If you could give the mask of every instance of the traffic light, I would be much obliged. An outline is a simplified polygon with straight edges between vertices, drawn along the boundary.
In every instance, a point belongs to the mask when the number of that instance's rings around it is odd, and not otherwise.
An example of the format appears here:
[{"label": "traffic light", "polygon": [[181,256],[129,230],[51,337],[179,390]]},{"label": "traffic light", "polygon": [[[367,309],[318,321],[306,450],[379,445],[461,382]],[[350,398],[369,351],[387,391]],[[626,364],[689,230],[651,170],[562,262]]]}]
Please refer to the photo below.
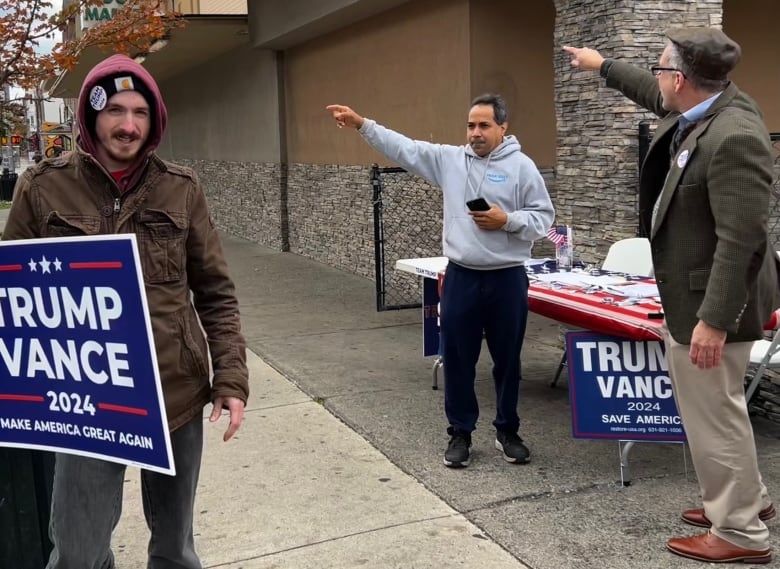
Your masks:
[{"label": "traffic light", "polygon": [[11,144],[14,145],[20,145],[22,141],[22,136],[20,135],[12,135],[11,138]]}]

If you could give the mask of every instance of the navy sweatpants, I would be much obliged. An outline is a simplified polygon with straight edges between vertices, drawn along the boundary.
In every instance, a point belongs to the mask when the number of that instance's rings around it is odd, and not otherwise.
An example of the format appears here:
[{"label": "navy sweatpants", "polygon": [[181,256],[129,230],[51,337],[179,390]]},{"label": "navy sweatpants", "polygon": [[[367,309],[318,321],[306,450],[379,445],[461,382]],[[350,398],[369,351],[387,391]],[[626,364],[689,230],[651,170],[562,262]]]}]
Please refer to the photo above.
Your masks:
[{"label": "navy sweatpants", "polygon": [[520,355],[528,316],[528,278],[523,266],[491,270],[472,270],[449,261],[441,294],[441,333],[443,344],[445,391],[445,411],[451,428],[470,433],[475,429],[479,411],[475,388],[475,368],[480,355],[483,333],[492,359],[497,411],[493,424],[497,430],[516,432],[520,426],[517,410],[520,375]]}]

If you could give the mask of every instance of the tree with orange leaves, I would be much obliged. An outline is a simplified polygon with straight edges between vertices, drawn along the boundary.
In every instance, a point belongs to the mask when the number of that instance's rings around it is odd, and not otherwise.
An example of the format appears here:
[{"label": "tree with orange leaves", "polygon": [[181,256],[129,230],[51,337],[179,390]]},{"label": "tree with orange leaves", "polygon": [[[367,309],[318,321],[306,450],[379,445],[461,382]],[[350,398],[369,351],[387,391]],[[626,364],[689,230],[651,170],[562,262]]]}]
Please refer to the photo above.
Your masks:
[{"label": "tree with orange leaves", "polygon": [[[129,55],[146,52],[155,41],[165,36],[172,28],[182,26],[183,22],[172,9],[170,0],[116,0],[107,8],[105,0],[66,0],[64,9],[57,11],[51,0],[0,0],[0,88],[12,85],[25,89],[33,89],[42,81],[61,71],[72,69],[84,49],[98,45],[109,53],[123,53]],[[82,10],[94,16],[106,15],[111,16],[84,30],[80,37],[75,37],[76,19],[81,17]],[[62,31],[64,39],[55,43],[50,52],[41,49],[42,42],[54,40]]]}]

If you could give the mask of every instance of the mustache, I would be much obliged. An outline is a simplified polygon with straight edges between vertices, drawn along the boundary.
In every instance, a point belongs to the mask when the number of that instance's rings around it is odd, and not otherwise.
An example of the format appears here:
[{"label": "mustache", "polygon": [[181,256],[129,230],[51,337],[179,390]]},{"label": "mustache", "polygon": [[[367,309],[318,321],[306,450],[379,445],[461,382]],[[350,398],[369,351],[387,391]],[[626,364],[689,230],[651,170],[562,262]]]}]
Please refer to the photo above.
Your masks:
[{"label": "mustache", "polygon": [[128,137],[134,139],[140,138],[138,133],[134,131],[119,130],[113,133],[114,138],[115,137]]}]

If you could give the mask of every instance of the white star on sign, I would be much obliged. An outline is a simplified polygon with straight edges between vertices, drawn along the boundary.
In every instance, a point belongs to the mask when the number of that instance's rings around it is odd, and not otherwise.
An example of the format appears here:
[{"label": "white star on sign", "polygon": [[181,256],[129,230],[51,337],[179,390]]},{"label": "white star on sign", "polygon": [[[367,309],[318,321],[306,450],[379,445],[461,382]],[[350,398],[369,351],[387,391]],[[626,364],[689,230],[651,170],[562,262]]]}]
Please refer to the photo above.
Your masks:
[{"label": "white star on sign", "polygon": [[31,272],[36,272],[37,270],[37,263],[32,259],[31,258],[28,264],[28,265]]},{"label": "white star on sign", "polygon": [[42,260],[39,263],[41,267],[42,271],[42,274],[51,273],[50,268],[50,261],[49,261],[44,257],[46,256],[42,256]]},{"label": "white star on sign", "polygon": [[56,257],[53,263],[55,268],[55,271],[60,271],[62,270],[61,265],[62,265],[61,261],[57,258]]}]

